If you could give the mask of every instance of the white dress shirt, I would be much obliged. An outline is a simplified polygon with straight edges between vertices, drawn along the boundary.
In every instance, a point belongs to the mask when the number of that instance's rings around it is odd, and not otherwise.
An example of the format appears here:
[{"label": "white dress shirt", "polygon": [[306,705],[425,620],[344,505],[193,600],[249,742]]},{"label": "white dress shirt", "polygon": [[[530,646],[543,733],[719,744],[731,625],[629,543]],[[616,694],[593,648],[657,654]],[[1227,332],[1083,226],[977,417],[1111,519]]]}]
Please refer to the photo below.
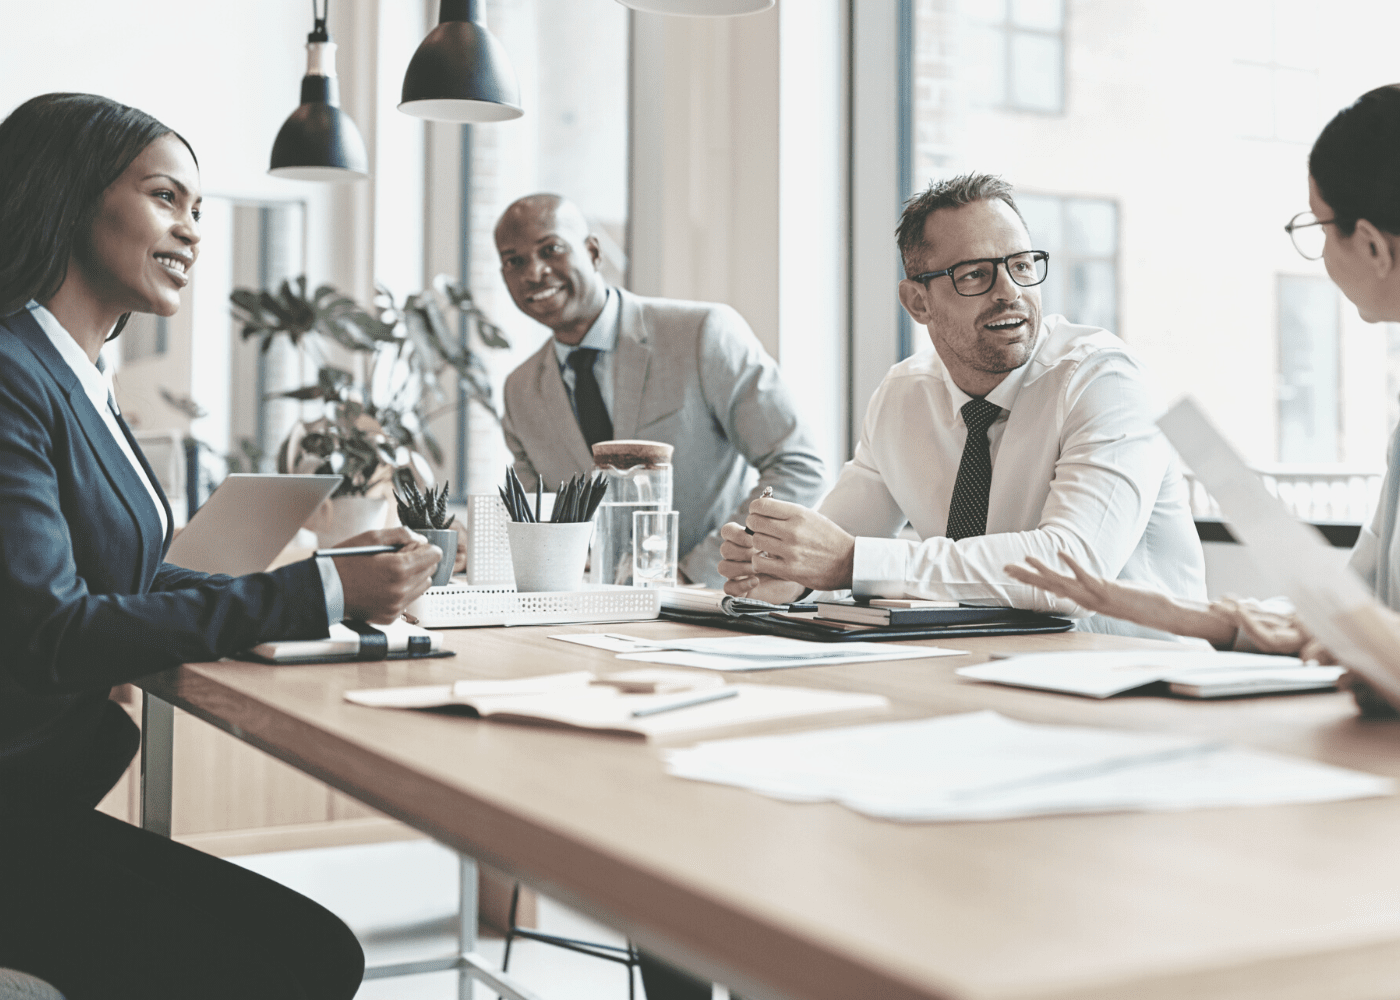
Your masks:
[{"label": "white dress shirt", "polygon": [[[60,355],[77,376],[84,391],[148,493],[160,522],[163,539],[168,531],[167,515],[159,494],[141,464],[119,424],[111,373],[99,369],[51,312],[32,299],[26,306]],[[316,562],[321,578],[329,623],[339,622],[344,616],[344,589],[332,558],[318,558]]]},{"label": "white dress shirt", "polygon": [[[1069,601],[1011,580],[1002,568],[1032,555],[1059,567],[1058,552],[1067,551],[1093,574],[1147,585],[1183,597],[1205,599],[1203,557],[1184,485],[1171,447],[1154,424],[1154,411],[1139,364],[1120,339],[1105,331],[1050,316],[1044,320],[1032,360],[1009,374],[986,398],[1004,410],[988,431],[993,471],[985,535],[953,541],[945,537],[950,500],[967,436],[960,409],[971,398],[956,386],[932,347],[894,366],[871,399],[858,448],[820,510],[857,537],[852,587],[858,596],[913,597],[1011,606],[1079,618],[1079,629],[1160,638],[1175,637],[1118,620],[1094,616]],[[922,541],[894,538],[907,521]]]},{"label": "white dress shirt", "polygon": [[614,412],[614,360],[620,329],[620,296],[609,287],[604,308],[579,344],[570,346],[554,340],[554,348],[561,375],[572,407],[577,419],[577,403],[575,397],[577,373],[568,363],[568,356],[581,347],[599,350],[593,366],[593,372],[605,409],[611,419]]}]

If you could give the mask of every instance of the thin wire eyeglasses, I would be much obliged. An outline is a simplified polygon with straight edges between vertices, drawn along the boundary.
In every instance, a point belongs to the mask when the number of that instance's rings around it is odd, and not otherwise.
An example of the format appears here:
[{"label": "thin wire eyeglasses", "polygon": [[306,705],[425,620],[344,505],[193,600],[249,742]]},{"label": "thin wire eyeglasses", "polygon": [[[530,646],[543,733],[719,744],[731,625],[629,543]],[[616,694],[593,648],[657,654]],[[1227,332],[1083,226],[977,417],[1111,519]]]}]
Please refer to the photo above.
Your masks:
[{"label": "thin wire eyeglasses", "polygon": [[1309,260],[1316,260],[1322,257],[1325,244],[1326,232],[1319,227],[1335,223],[1335,219],[1318,220],[1311,211],[1303,211],[1294,216],[1284,228],[1300,255]]},{"label": "thin wire eyeglasses", "polygon": [[1004,265],[1012,282],[1021,287],[1031,287],[1044,282],[1048,274],[1049,252],[1034,250],[1011,254],[1001,258],[976,259],[960,262],[946,269],[912,276],[910,280],[926,284],[933,279],[945,275],[949,276],[955,291],[960,295],[969,297],[987,294],[996,285],[997,265]]}]

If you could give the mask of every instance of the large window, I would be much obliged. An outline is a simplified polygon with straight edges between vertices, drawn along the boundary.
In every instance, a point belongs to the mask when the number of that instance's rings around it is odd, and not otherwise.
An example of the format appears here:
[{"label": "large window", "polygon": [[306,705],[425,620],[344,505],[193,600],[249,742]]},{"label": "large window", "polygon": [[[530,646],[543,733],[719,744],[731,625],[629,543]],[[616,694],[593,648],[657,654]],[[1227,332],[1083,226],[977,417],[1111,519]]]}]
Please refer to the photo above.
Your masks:
[{"label": "large window", "polygon": [[966,68],[970,102],[978,106],[1057,114],[1064,108],[1064,0],[962,0],[962,11],[969,22],[963,64]]},{"label": "large window", "polygon": [[1395,82],[1394,39],[1400,36],[1400,5],[1391,0],[1351,0],[1342,18],[1304,0],[1228,0],[1205,21],[1156,0],[1044,0],[908,0],[912,107],[907,150],[910,194],[936,178],[974,169],[1001,175],[1015,185],[1035,242],[1052,253],[1044,308],[1104,326],[1122,336],[1143,362],[1164,402],[1191,393],[1254,465],[1333,463],[1363,472],[1383,466],[1386,436],[1400,414],[1387,397],[1387,372],[1400,368],[1386,329],[1365,324],[1328,282],[1323,265],[1300,258],[1281,227],[1307,204],[1307,152],[1325,121],[1368,89]]},{"label": "large window", "polygon": [[1328,279],[1314,276],[1300,277],[1281,275],[1278,282],[1278,370],[1279,461],[1285,463],[1333,463],[1340,458],[1339,353],[1339,293]]},{"label": "large window", "polygon": [[[474,127],[471,134],[470,237],[470,286],[482,306],[507,333],[513,349],[487,355],[494,382],[499,386],[507,373],[540,347],[550,332],[517,311],[501,279],[493,232],[501,212],[516,198],[543,190],[564,195],[578,204],[588,218],[602,248],[604,276],[615,285],[624,283],[627,271],[628,141],[628,19],[626,8],[612,0],[488,0],[489,26],[509,52],[520,79],[526,116],[512,122]],[[470,427],[466,492],[491,493],[502,474],[507,455],[499,428],[491,417],[474,407]]]},{"label": "large window", "polygon": [[1118,216],[1116,204],[1112,200],[1022,194],[1016,199],[1028,226],[1034,248],[1050,252],[1050,266],[1047,278],[1041,288],[1043,314],[1062,314],[1072,322],[1118,330],[1117,313]]}]

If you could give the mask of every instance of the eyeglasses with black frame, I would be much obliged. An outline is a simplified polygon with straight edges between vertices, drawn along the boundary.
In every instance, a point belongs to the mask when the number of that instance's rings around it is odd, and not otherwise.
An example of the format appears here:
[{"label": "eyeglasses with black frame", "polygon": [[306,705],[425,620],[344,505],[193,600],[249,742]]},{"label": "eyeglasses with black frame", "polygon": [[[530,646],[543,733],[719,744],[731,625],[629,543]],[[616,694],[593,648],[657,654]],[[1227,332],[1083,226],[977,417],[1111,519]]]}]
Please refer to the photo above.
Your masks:
[{"label": "eyeglasses with black frame", "polygon": [[927,285],[932,279],[946,275],[950,277],[954,290],[960,295],[970,297],[987,294],[995,285],[998,265],[1004,265],[1012,281],[1020,287],[1031,287],[1044,282],[1048,274],[1048,251],[1029,250],[1011,254],[1001,258],[974,259],[961,262],[942,270],[915,275],[909,279]]},{"label": "eyeglasses with black frame", "polygon": [[1300,255],[1309,260],[1316,260],[1322,257],[1327,233],[1321,227],[1335,223],[1335,218],[1320,220],[1309,210],[1297,214],[1284,227]]}]

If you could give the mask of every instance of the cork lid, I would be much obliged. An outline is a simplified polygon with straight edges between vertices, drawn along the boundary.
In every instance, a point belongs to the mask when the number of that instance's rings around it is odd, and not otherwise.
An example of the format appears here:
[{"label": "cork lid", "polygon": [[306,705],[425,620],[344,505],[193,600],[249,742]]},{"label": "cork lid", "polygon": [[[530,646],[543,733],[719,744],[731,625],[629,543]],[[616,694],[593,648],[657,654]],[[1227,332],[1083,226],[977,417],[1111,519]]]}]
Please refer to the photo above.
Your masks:
[{"label": "cork lid", "polygon": [[653,468],[670,463],[675,446],[661,442],[642,440],[613,440],[600,442],[592,446],[592,455],[597,466],[624,469],[640,466]]}]

